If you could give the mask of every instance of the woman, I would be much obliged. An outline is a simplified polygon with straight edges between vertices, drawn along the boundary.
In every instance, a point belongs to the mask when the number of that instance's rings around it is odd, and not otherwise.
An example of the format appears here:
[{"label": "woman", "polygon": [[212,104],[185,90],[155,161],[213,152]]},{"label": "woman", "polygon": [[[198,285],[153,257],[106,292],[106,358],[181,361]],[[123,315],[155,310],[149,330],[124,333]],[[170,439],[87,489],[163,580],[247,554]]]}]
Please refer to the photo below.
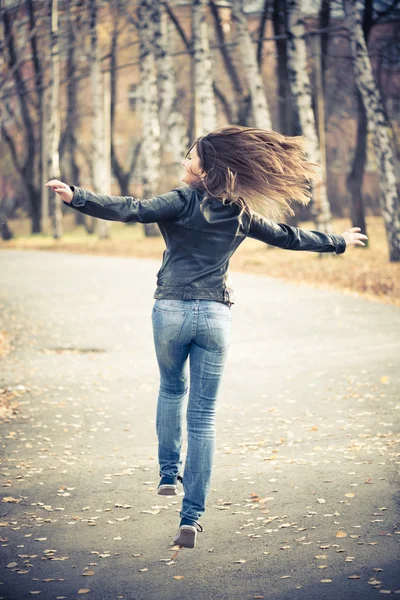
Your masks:
[{"label": "woman", "polygon": [[[282,214],[295,214],[290,207],[290,200],[306,204],[310,201],[309,180],[316,178],[316,166],[306,160],[304,139],[300,137],[287,137],[272,131],[238,126],[226,126],[197,139],[182,163],[184,170],[182,181],[188,185],[149,200],[140,201],[129,197],[100,196],[81,188],[69,186],[57,180],[50,181],[46,184],[68,204],[80,212],[103,219],[127,222],[157,222],[166,244],[161,268],[158,273],[152,318],[155,347],[160,373],[156,426],[158,441],[158,455],[161,479],[157,490],[160,495],[176,495],[178,480],[183,484],[184,494],[180,513],[181,521],[173,543],[193,549],[198,531],[203,531],[198,519],[204,512],[210,484],[215,446],[215,410],[218,393],[230,343],[231,307],[234,302],[233,291],[229,284],[228,267],[230,258],[244,239],[250,237],[285,249],[342,254],[349,246],[363,245],[367,237],[357,228],[351,228],[341,235],[302,230],[276,221]],[[180,476],[181,460],[183,406],[188,390],[188,369],[190,369],[190,385],[187,412],[188,445],[183,477]]]}]

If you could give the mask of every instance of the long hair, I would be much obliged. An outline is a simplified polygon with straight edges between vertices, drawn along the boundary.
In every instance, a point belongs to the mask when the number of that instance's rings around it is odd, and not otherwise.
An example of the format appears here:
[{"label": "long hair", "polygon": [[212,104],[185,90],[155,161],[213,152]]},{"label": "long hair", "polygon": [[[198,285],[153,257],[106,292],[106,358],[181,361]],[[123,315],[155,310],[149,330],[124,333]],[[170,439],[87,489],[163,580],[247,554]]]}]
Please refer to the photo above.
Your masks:
[{"label": "long hair", "polygon": [[199,156],[201,169],[207,173],[203,180],[191,186],[205,188],[206,196],[219,198],[223,203],[237,203],[241,208],[241,215],[245,210],[249,215],[253,211],[277,221],[283,214],[295,215],[290,203],[295,202],[305,205],[309,204],[311,195],[310,186],[311,180],[318,178],[318,165],[307,160],[306,151],[307,142],[302,136],[290,137],[270,130],[234,125],[229,125],[214,130],[206,135],[198,137],[189,150],[197,143],[196,149]]}]

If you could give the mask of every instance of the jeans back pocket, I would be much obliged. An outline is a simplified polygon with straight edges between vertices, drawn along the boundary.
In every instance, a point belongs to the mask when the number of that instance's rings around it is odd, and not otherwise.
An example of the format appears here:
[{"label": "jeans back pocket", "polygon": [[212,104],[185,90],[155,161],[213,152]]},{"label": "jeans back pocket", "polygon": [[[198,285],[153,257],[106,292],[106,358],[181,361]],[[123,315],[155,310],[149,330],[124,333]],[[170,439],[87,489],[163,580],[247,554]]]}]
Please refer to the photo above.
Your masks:
[{"label": "jeans back pocket", "polygon": [[153,306],[152,317],[153,332],[156,340],[162,343],[170,343],[178,341],[184,325],[187,313],[186,311],[172,310],[163,310]]}]

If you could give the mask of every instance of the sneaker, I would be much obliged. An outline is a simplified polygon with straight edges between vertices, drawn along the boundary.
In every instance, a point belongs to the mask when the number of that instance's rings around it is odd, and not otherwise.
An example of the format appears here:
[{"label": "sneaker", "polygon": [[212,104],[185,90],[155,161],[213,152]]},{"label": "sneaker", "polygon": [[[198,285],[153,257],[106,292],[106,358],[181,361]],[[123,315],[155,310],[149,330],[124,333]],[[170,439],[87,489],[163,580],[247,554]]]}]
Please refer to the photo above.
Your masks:
[{"label": "sneaker", "polygon": [[162,495],[173,496],[178,494],[177,481],[183,482],[183,478],[179,475],[176,477],[162,477],[159,485],[157,489],[157,494]]},{"label": "sneaker", "polygon": [[192,548],[196,546],[197,531],[202,532],[203,529],[199,522],[193,521],[192,524],[193,525],[185,524],[180,525],[179,529],[174,539],[174,545],[179,545],[183,547]]}]

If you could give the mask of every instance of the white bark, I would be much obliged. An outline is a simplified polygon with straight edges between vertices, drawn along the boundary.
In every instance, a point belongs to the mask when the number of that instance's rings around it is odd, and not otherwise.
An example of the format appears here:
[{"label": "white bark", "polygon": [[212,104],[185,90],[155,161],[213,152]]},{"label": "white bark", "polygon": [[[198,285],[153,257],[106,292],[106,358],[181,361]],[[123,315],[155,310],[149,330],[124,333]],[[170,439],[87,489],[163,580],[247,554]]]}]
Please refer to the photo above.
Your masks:
[{"label": "white bark", "polygon": [[157,71],[157,77],[160,101],[159,121],[160,125],[160,145],[162,149],[167,152],[171,152],[177,176],[181,173],[182,169],[180,164],[187,150],[188,143],[183,116],[177,109],[177,94],[175,70],[171,54],[171,46],[168,34],[168,22],[166,12],[164,6],[156,3],[153,6],[154,40],[155,56]]},{"label": "white bark", "polygon": [[[51,83],[49,103],[48,141],[47,166],[47,170],[49,179],[60,179],[59,153],[60,131],[60,112],[59,108],[60,98],[60,69],[58,35],[58,0],[48,0],[48,14],[50,31],[51,61]],[[61,200],[58,195],[50,191],[53,209],[52,218],[53,238],[60,239],[63,235]]]},{"label": "white bark", "polygon": [[208,35],[208,29],[206,17],[207,0],[192,0],[192,37],[194,69],[195,134],[196,137],[204,135],[213,130],[217,127],[217,117],[216,108],[213,90],[213,80],[212,67],[209,50]]},{"label": "white bark", "polygon": [[247,19],[243,10],[244,0],[233,0],[232,9],[232,16],[236,23],[237,40],[244,70],[248,84],[251,99],[254,122],[255,127],[266,129],[271,129],[272,127],[269,109],[262,78],[257,61],[255,46],[252,41],[248,27]]},{"label": "white bark", "polygon": [[[308,158],[313,162],[321,164],[321,156],[314,114],[313,115],[311,88],[307,70],[307,55],[306,51],[304,19],[301,9],[301,0],[288,0],[287,6],[288,14],[287,33],[288,37],[287,44],[287,65],[291,94],[297,108],[302,134],[308,141]],[[318,230],[332,233],[331,214],[327,193],[325,174],[323,174],[322,179],[312,186],[313,197],[311,207],[311,211]]]},{"label": "white bark", "polygon": [[[110,183],[107,177],[107,170],[105,146],[105,121],[104,98],[105,91],[103,88],[100,57],[97,34],[97,0],[90,0],[90,70],[91,84],[92,106],[92,153],[93,175],[93,186],[95,193],[102,194],[111,194]],[[102,219],[96,219],[97,232],[100,238],[103,239],[109,237],[110,223]]]},{"label": "white bark", "polygon": [[390,260],[394,262],[400,261],[400,203],[396,187],[396,180],[394,164],[394,156],[390,140],[390,126],[385,115],[379,90],[374,80],[365,40],[363,33],[361,17],[364,3],[359,0],[344,0],[344,4],[350,36],[354,75],[357,88],[361,95],[367,115],[369,128],[372,133],[373,144],[380,177],[380,205],[385,224],[389,247]]},{"label": "white bark", "polygon": [[[140,55],[140,73],[141,79],[140,84],[139,109],[141,117],[142,132],[141,167],[143,189],[142,194],[144,198],[151,198],[158,192],[160,172],[160,129],[158,113],[157,85],[153,39],[154,30],[151,22],[152,0],[140,0],[137,13],[139,27]],[[144,224],[146,236],[159,235],[158,227],[154,224]]]}]

